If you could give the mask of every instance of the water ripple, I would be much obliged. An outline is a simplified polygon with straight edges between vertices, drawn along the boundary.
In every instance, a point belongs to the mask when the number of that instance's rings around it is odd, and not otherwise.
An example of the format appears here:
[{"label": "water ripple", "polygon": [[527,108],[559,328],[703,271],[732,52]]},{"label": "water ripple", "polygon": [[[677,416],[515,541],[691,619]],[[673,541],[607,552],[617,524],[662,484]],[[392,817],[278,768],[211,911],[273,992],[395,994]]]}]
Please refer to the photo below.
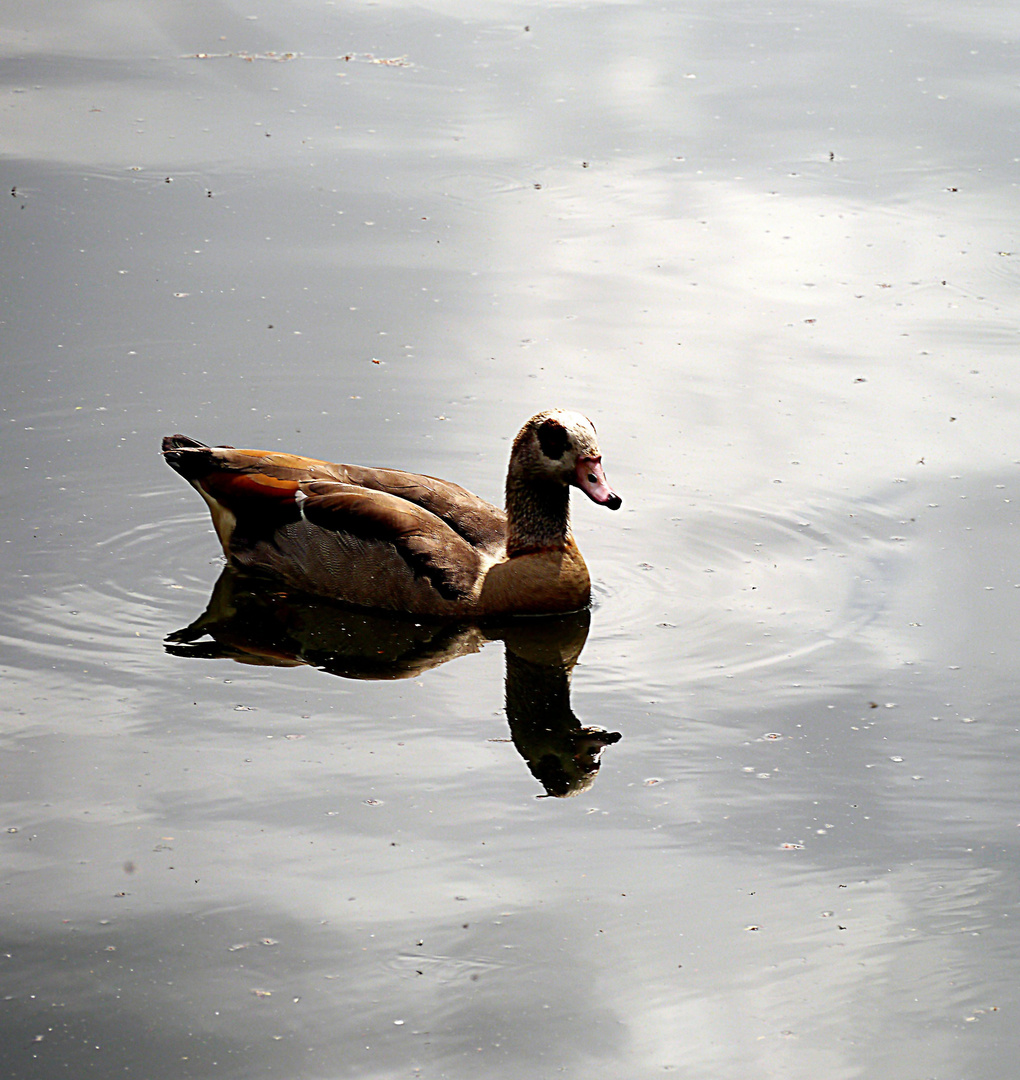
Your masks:
[{"label": "water ripple", "polygon": [[595,585],[597,610],[594,625],[606,662],[599,664],[600,677],[608,682],[631,680],[640,668],[649,685],[676,683],[678,666],[686,680],[775,669],[863,633],[884,608],[890,577],[906,543],[887,507],[817,506],[802,514],[737,505],[713,507],[710,513],[650,521],[642,531],[645,559],[633,561],[633,547],[618,547],[611,572]]}]

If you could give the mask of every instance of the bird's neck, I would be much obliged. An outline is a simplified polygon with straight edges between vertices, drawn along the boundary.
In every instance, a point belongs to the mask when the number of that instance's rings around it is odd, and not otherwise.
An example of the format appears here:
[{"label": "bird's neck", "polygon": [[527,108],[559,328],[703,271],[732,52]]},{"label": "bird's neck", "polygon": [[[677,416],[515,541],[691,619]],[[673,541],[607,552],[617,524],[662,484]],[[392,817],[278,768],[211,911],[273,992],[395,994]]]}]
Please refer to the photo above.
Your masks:
[{"label": "bird's neck", "polygon": [[508,557],[546,550],[563,550],[571,539],[569,517],[569,488],[562,483],[533,477],[526,483],[513,476],[508,476],[506,487],[507,537],[507,553]]}]

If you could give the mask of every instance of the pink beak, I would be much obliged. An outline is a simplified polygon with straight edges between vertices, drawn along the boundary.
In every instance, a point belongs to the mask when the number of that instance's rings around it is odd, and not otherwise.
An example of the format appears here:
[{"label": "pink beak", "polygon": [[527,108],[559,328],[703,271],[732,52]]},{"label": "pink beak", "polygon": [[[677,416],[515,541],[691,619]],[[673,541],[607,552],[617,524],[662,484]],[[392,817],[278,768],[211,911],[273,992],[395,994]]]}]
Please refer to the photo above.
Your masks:
[{"label": "pink beak", "polygon": [[607,482],[601,462],[601,458],[586,457],[577,459],[575,473],[575,483],[592,501],[600,505],[604,505],[614,511],[622,505],[622,499],[612,491]]}]

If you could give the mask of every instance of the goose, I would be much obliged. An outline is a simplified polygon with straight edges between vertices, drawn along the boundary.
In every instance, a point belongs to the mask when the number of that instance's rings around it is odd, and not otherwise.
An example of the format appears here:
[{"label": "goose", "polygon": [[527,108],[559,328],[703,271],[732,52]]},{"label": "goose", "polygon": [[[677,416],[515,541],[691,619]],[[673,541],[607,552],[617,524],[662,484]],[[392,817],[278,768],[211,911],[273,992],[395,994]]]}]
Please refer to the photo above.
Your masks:
[{"label": "goose", "polygon": [[505,512],[452,482],[397,470],[346,465],[284,453],[206,445],[181,434],[164,437],[162,451],[167,463],[195,488],[207,504],[226,560],[237,567],[265,572],[303,592],[362,607],[422,616],[459,619],[566,613],[588,607],[591,595],[590,575],[569,527],[569,489],[576,486],[597,504],[616,511],[623,502],[606,481],[594,424],[579,413],[553,408],[530,417],[514,439],[506,479]]}]

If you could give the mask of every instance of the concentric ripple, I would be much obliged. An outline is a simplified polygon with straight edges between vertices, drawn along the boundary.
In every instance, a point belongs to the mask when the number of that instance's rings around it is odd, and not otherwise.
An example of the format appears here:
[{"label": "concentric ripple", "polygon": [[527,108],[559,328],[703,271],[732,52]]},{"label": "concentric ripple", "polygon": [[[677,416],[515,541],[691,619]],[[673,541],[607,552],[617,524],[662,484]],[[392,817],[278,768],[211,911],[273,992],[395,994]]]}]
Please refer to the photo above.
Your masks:
[{"label": "concentric ripple", "polygon": [[29,581],[32,591],[9,602],[0,635],[11,665],[24,671],[68,669],[78,673],[122,671],[143,678],[151,674],[154,656],[162,652],[159,644],[174,618],[186,621],[203,606],[221,559],[204,514],[192,513],[162,516],[82,543],[73,558],[65,559],[59,571]]},{"label": "concentric ripple", "polygon": [[640,545],[634,545],[634,528],[609,556],[613,567],[597,581],[592,647],[598,653],[597,678],[609,684],[637,679],[649,688],[674,686],[679,682],[775,671],[794,672],[803,659],[848,638],[867,638],[866,629],[884,607],[891,575],[905,548],[892,512],[873,503],[857,507],[832,503],[798,514],[734,504],[680,516],[662,512],[640,530]]}]

